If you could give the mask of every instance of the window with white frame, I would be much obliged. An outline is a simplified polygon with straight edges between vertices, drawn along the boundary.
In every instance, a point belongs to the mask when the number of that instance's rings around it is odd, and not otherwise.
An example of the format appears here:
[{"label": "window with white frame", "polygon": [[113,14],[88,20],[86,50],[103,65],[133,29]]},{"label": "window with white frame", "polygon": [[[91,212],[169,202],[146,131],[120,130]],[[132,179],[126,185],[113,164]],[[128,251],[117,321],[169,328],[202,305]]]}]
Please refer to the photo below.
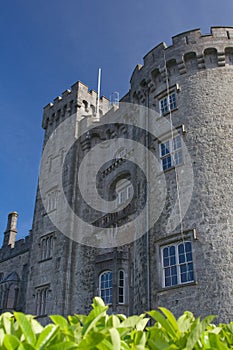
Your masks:
[{"label": "window with white frame", "polygon": [[48,284],[47,286],[44,286],[36,288],[36,315],[39,316],[43,316],[47,314],[47,303],[49,288]]},{"label": "window with white frame", "polygon": [[116,186],[117,197],[118,205],[121,205],[125,203],[129,200],[132,199],[133,195],[133,187],[129,180],[124,179],[124,180],[119,181]]},{"label": "window with white frame", "polygon": [[125,275],[124,270],[119,270],[118,275],[118,303],[120,304],[124,304],[125,302]]},{"label": "window with white frame", "polygon": [[190,240],[185,242],[181,242],[176,244],[169,245],[162,248],[162,256],[163,278],[163,287],[168,287],[188,283],[194,281],[194,273],[192,251],[192,246]]},{"label": "window with white frame", "polygon": [[105,271],[100,274],[99,279],[99,294],[105,303],[106,304],[112,304],[112,271],[108,270],[110,271]]},{"label": "window with white frame", "polygon": [[165,141],[160,144],[160,156],[162,168],[164,170],[166,170],[170,168],[180,164],[183,162],[182,149],[182,142],[181,137],[182,136],[178,135]]},{"label": "window with white frame", "polygon": [[160,115],[164,115],[170,111],[171,111],[177,108],[176,95],[176,93],[174,92],[169,95],[164,97],[159,101]]}]

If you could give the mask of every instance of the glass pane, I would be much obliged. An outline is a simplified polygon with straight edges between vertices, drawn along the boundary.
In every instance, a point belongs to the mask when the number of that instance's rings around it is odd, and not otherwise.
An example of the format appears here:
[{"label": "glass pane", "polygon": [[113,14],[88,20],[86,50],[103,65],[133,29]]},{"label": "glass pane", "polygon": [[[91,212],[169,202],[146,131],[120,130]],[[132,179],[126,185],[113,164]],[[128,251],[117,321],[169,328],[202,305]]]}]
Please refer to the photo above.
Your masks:
[{"label": "glass pane", "polygon": [[167,247],[163,249],[163,255],[164,257],[168,257],[168,248]]},{"label": "glass pane", "polygon": [[177,276],[173,276],[172,279],[172,285],[176,285],[177,283]]},{"label": "glass pane", "polygon": [[186,242],[185,244],[185,248],[186,252],[191,252],[191,242]]},{"label": "glass pane", "polygon": [[166,268],[165,271],[165,277],[169,277],[170,275],[170,268]]},{"label": "glass pane", "polygon": [[165,267],[169,266],[169,258],[164,258],[164,267]]},{"label": "glass pane", "polygon": [[171,251],[169,252],[171,257],[171,255],[175,255],[175,246],[170,246],[170,248],[169,250]]},{"label": "glass pane", "polygon": [[176,276],[177,274],[177,270],[176,266],[172,266],[171,269],[171,274],[172,276]]},{"label": "glass pane", "polygon": [[185,256],[186,255],[182,254],[180,255],[179,256],[179,263],[184,263],[185,261]]},{"label": "glass pane", "polygon": [[176,264],[176,260],[175,256],[172,256],[170,259],[170,265],[175,265]]}]

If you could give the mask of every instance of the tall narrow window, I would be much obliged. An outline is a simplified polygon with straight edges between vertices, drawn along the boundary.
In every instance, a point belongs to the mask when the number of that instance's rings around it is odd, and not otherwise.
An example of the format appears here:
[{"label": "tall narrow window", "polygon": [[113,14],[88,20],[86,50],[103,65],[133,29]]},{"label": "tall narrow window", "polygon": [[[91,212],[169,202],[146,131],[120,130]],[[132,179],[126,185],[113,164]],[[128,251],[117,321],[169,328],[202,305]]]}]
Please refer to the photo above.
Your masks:
[{"label": "tall narrow window", "polygon": [[166,170],[172,167],[180,164],[183,162],[182,151],[182,142],[181,137],[182,136],[178,135],[173,138],[174,139],[169,139],[166,141],[160,144],[160,154],[162,169]]},{"label": "tall narrow window", "polygon": [[123,270],[119,270],[118,277],[118,303],[120,304],[124,304],[125,302],[125,274]]},{"label": "tall narrow window", "polygon": [[47,304],[48,292],[49,286],[44,286],[36,289],[36,312],[37,316],[43,316],[47,314]]},{"label": "tall narrow window", "polygon": [[163,276],[163,286],[165,287],[174,286],[179,284],[183,284],[194,281],[194,273],[193,264],[192,249],[191,242],[187,241],[182,243],[170,245],[162,248],[162,254]]},{"label": "tall narrow window", "polygon": [[106,304],[112,304],[112,271],[104,271],[99,277],[99,288],[100,296]]},{"label": "tall narrow window", "polygon": [[54,236],[52,233],[41,238],[41,260],[45,260],[51,258],[52,258],[53,254],[54,240]]}]

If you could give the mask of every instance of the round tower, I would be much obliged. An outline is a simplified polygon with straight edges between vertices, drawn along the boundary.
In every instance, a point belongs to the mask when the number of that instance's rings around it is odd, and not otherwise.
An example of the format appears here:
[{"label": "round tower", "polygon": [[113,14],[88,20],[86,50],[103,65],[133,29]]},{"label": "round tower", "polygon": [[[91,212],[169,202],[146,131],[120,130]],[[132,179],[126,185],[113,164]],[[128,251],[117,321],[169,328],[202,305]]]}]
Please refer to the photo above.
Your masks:
[{"label": "round tower", "polygon": [[158,157],[165,175],[168,193],[165,206],[161,216],[150,235],[149,293],[143,264],[137,263],[138,287],[134,294],[135,311],[139,311],[138,302],[149,298],[151,308],[162,306],[169,308],[178,315],[186,309],[203,316],[211,313],[219,316],[219,320],[230,321],[233,315],[233,280],[232,276],[233,264],[233,225],[232,206],[233,182],[232,178],[233,102],[233,27],[211,27],[211,34],[202,35],[199,29],[186,32],[172,38],[172,45],[168,47],[162,43],[150,51],[144,58],[144,64],[136,67],[131,78],[131,89],[123,100],[146,105],[148,100],[149,107],[158,112],[158,119],[163,118],[171,119],[173,128],[177,130],[185,144],[191,157],[194,183],[190,205],[180,225],[168,232],[167,227],[169,216],[179,193],[178,181],[182,181],[182,170],[185,165],[185,159],[182,159],[182,147],[179,139],[175,140],[171,134],[156,143]]}]

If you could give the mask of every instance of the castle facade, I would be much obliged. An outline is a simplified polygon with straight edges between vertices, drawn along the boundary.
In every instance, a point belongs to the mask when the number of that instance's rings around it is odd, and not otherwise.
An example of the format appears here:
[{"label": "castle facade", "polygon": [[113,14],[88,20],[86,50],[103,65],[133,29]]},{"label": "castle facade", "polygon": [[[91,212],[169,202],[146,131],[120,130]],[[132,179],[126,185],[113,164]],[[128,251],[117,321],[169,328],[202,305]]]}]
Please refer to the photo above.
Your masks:
[{"label": "castle facade", "polygon": [[[167,307],[178,316],[187,309],[198,315],[219,314],[219,320],[227,322],[233,319],[233,280],[232,276],[233,260],[232,166],[233,112],[233,27],[212,27],[210,35],[202,35],[200,30],[192,30],[172,37],[172,46],[161,43],[145,55],[143,65],[137,65],[130,80],[130,91],[122,98],[120,103],[143,107],[152,116],[145,120],[145,130],[134,125],[127,126],[120,122],[118,101],[113,105],[104,97],[98,99],[96,91],[89,91],[87,86],[80,82],[76,83],[44,108],[43,127],[45,131],[43,151],[47,153],[41,164],[44,179],[38,186],[32,229],[24,240],[16,241],[17,212],[10,213],[0,254],[0,311],[19,310],[36,315],[42,323],[47,323],[49,314],[87,313],[94,295],[100,295],[109,306],[111,312],[129,314],[138,313],[160,306]],[[137,140],[146,150],[142,167],[134,164],[137,155],[133,145],[116,148],[111,160],[100,165],[99,178],[99,192],[104,199],[116,201],[119,210],[100,214],[82,199],[82,192],[79,188],[78,172],[83,159],[98,145],[107,145],[109,140]],[[77,238],[85,234],[84,229],[70,215],[70,209],[100,231],[106,228],[116,236],[124,226],[133,239],[102,246]],[[157,220],[143,233],[144,222],[129,225],[145,209],[145,226],[153,214],[153,206],[159,213]],[[94,161],[84,165],[84,174],[92,173]],[[64,197],[67,203],[67,216],[61,216],[59,209],[64,203]],[[156,157],[160,172],[150,162],[150,155]],[[62,198],[59,175],[62,168],[62,187],[65,194]],[[152,188],[148,188],[148,179],[154,180]],[[166,191],[160,190],[161,184],[166,185]],[[86,179],[87,192],[90,185]],[[54,223],[59,222],[64,229]],[[71,144],[69,140],[78,140]],[[187,173],[187,164],[191,170]]]}]

